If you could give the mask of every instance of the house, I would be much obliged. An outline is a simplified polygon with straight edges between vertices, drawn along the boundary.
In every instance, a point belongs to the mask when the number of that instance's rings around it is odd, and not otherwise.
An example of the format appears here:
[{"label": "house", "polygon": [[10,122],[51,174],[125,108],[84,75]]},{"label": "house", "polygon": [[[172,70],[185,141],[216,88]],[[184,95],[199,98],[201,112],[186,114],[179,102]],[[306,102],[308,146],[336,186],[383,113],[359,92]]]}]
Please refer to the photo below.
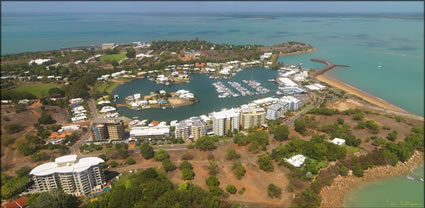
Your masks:
[{"label": "house", "polygon": [[30,104],[30,100],[26,99],[21,99],[23,100],[19,100],[18,103],[18,104],[22,104],[26,105]]},{"label": "house", "polygon": [[0,207],[2,208],[26,208],[27,206],[28,198],[24,196],[23,196],[21,197],[20,197],[14,200],[12,200],[5,204]]},{"label": "house", "polygon": [[301,168],[304,164],[304,162],[306,158],[304,155],[300,154],[296,155],[288,159],[286,157],[284,160],[295,167]]},{"label": "house", "polygon": [[346,141],[343,139],[338,138],[334,138],[331,142],[337,145],[341,145],[345,144]]},{"label": "house", "polygon": [[149,127],[150,125],[154,126],[158,126],[159,122],[155,120],[153,120],[153,121],[149,123]]},{"label": "house", "polygon": [[103,43],[102,45],[101,43],[101,48],[104,50],[110,49],[114,49],[114,48],[118,47],[118,45],[114,43]]},{"label": "house", "polygon": [[72,135],[72,132],[67,132],[59,134],[58,132],[52,132],[50,136],[48,137],[48,141],[46,143],[54,144],[58,144],[63,142],[63,141],[66,137],[67,136]]}]

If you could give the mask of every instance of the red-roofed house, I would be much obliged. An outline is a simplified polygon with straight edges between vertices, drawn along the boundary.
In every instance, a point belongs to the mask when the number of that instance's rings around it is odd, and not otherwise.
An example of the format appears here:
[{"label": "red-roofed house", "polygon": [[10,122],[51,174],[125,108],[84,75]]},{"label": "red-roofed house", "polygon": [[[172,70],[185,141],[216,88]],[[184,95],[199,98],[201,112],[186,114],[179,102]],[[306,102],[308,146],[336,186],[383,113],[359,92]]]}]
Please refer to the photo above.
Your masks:
[{"label": "red-roofed house", "polygon": [[21,197],[15,200],[10,201],[6,204],[1,206],[1,208],[23,208],[27,207],[27,203],[28,199],[27,197]]}]

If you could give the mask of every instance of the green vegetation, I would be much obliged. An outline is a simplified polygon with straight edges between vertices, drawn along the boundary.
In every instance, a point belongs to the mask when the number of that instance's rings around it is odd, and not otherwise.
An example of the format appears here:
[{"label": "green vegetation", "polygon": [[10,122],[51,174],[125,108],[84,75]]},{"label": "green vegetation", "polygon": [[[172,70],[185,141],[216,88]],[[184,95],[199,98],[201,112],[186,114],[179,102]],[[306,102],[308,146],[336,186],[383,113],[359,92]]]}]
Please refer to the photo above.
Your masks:
[{"label": "green vegetation", "polygon": [[135,164],[136,162],[132,157],[128,157],[126,161],[126,164],[131,165]]},{"label": "green vegetation", "polygon": [[12,134],[17,133],[23,130],[25,128],[19,124],[15,123],[11,123],[13,124],[9,124],[5,126],[5,129],[7,133]]},{"label": "green vegetation", "polygon": [[56,123],[56,119],[55,121],[51,116],[52,115],[47,114],[44,110],[41,115],[38,119],[38,123],[43,124],[52,124]]},{"label": "green vegetation", "polygon": [[50,159],[50,155],[45,152],[38,152],[31,155],[31,157],[32,161],[34,162],[45,161]]},{"label": "green vegetation", "polygon": [[193,166],[187,161],[185,161],[180,164],[179,168],[182,172],[183,181],[184,180],[193,180],[195,175],[195,173],[193,171]]},{"label": "green vegetation", "polygon": [[163,149],[157,149],[159,150],[155,151],[155,160],[160,161],[162,161],[169,158],[169,154]]},{"label": "green vegetation", "polygon": [[143,143],[140,147],[140,151],[142,156],[146,159],[150,159],[154,157],[155,153],[152,147],[148,144],[147,143]]},{"label": "green vegetation", "polygon": [[395,141],[396,140],[398,136],[398,132],[395,130],[392,131],[392,132],[388,134],[386,138],[391,141]]},{"label": "green vegetation", "polygon": [[272,162],[272,158],[270,154],[271,153],[265,153],[263,154],[258,156],[258,158],[259,168],[263,170],[264,171],[268,172],[272,172],[274,171],[274,167]]},{"label": "green vegetation", "polygon": [[111,94],[113,90],[119,86],[120,84],[117,82],[112,82],[109,81],[104,83],[96,90],[102,95],[106,93],[108,94]]},{"label": "green vegetation", "polygon": [[279,187],[273,184],[269,184],[268,186],[267,193],[268,191],[268,196],[272,198],[280,198],[282,193],[282,189]]},{"label": "green vegetation", "polygon": [[244,166],[243,166],[239,160],[234,160],[232,164],[232,170],[235,174],[238,179],[240,180],[245,174],[246,170]]},{"label": "green vegetation", "polygon": [[31,179],[25,174],[24,176],[14,177],[10,177],[6,175],[6,174],[2,172],[1,189],[1,195],[3,199],[9,199],[15,196],[16,196],[22,192],[29,186]]},{"label": "green vegetation", "polygon": [[278,125],[280,126],[271,127],[270,129],[270,133],[272,133],[277,141],[285,141],[289,139],[289,129],[287,125]]},{"label": "green vegetation", "polygon": [[216,175],[217,173],[217,167],[218,169],[217,165],[214,160],[210,160],[209,163],[208,169],[209,173],[209,175]]},{"label": "green vegetation", "polygon": [[112,63],[113,61],[117,61],[117,62],[122,60],[126,58],[126,55],[124,54],[113,54],[109,55],[105,55],[101,57],[100,58],[99,60],[103,63]]},{"label": "green vegetation", "polygon": [[218,187],[220,184],[220,182],[216,176],[210,176],[206,179],[206,183],[210,190],[211,190],[215,187]]},{"label": "green vegetation", "polygon": [[192,155],[188,152],[184,152],[186,153],[182,155],[182,160],[192,160],[193,159],[193,155]]},{"label": "green vegetation", "polygon": [[66,194],[61,190],[50,190],[52,191],[35,194],[30,195],[29,199],[28,200],[28,206],[34,208],[56,207],[59,208],[71,208],[78,207],[81,203],[81,201],[77,197],[67,194]]},{"label": "green vegetation", "polygon": [[165,171],[168,172],[176,170],[177,167],[174,164],[170,159],[166,159],[162,161],[162,164]]},{"label": "green vegetation", "polygon": [[246,137],[243,133],[238,133],[234,136],[233,141],[240,146],[248,145],[249,143],[248,150],[251,152],[256,153],[261,150],[261,151],[265,151],[267,146],[269,143],[268,134],[264,131],[256,131],[249,133]]},{"label": "green vegetation", "polygon": [[235,194],[237,192],[237,188],[233,185],[227,185],[226,187],[226,191],[230,193],[231,194]]},{"label": "green vegetation", "polygon": [[240,158],[240,154],[239,154],[232,148],[228,148],[227,151],[226,159],[231,160],[238,159]]},{"label": "green vegetation", "polygon": [[1,138],[1,145],[5,147],[7,147],[15,142],[15,139],[13,137],[6,135],[2,135]]},{"label": "green vegetation", "polygon": [[60,87],[60,85],[48,83],[44,83],[46,84],[33,84],[23,85],[13,89],[12,91],[20,93],[29,93],[37,97],[38,98],[49,97],[49,90]]},{"label": "green vegetation", "polygon": [[306,130],[307,130],[306,127],[305,121],[301,118],[297,118],[294,123],[295,130],[298,132],[302,134],[305,134]]},{"label": "green vegetation", "polygon": [[218,142],[218,137],[216,136],[203,136],[196,141],[195,146],[197,148],[203,151],[212,150],[216,148],[215,143]]}]

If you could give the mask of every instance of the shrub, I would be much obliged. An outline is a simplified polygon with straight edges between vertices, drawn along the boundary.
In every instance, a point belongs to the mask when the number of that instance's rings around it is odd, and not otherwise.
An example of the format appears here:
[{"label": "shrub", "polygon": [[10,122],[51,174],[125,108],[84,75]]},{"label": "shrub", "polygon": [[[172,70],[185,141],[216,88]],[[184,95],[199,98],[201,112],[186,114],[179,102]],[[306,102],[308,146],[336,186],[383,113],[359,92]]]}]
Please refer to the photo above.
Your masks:
[{"label": "shrub", "polygon": [[237,191],[236,187],[233,185],[227,185],[226,190],[228,192],[231,194],[235,194]]},{"label": "shrub", "polygon": [[211,175],[216,175],[217,171],[217,165],[214,160],[210,160],[209,163],[210,163],[208,167],[209,173]]},{"label": "shrub", "polygon": [[6,125],[5,128],[7,133],[12,134],[17,133],[23,130],[25,128],[19,124],[15,123],[12,124]]},{"label": "shrub", "polygon": [[272,162],[272,158],[270,154],[268,153],[267,153],[260,155],[258,158],[259,168],[267,172],[272,172],[274,171],[274,167]]},{"label": "shrub", "polygon": [[15,141],[15,139],[13,137],[5,135],[1,136],[1,145],[5,147],[6,147],[14,143]]},{"label": "shrub", "polygon": [[227,152],[226,158],[229,160],[239,159],[240,158],[240,154],[238,154],[233,148],[229,148],[228,147]]},{"label": "shrub", "polygon": [[28,173],[33,169],[27,166],[25,166],[15,171],[16,174],[18,178],[21,177],[28,175]]},{"label": "shrub", "polygon": [[27,144],[23,144],[18,146],[18,151],[26,156],[27,156],[34,153],[36,150],[35,148]]},{"label": "shrub", "polygon": [[238,194],[241,195],[245,192],[245,188],[244,187],[238,191]]},{"label": "shrub", "polygon": [[268,190],[268,196],[272,198],[280,198],[282,193],[282,189],[279,187],[273,184],[269,184],[268,187],[267,192]]},{"label": "shrub", "polygon": [[185,169],[182,169],[182,174],[183,180],[193,180],[195,175],[195,174],[192,169],[187,168],[183,168]]},{"label": "shrub", "polygon": [[204,136],[203,136],[196,141],[195,146],[197,148],[204,151],[208,150],[212,150],[216,148],[215,144],[216,140],[214,137]]},{"label": "shrub", "polygon": [[127,164],[132,165],[136,163],[136,162],[132,157],[128,157],[126,161]]},{"label": "shrub", "polygon": [[115,161],[111,161],[109,164],[111,168],[114,168],[118,166],[118,163]]},{"label": "shrub", "polygon": [[337,123],[341,125],[345,124],[344,123],[344,119],[338,117],[337,119]]},{"label": "shrub", "polygon": [[233,162],[232,166],[232,170],[235,174],[236,176],[239,180],[245,175],[246,170],[244,166],[240,163],[241,162],[236,160],[234,161]]},{"label": "shrub", "polygon": [[48,154],[44,152],[39,152],[34,154],[33,155],[32,153],[31,158],[33,162],[37,162],[42,161],[49,160],[50,158],[49,154]]},{"label": "shrub", "polygon": [[396,130],[393,130],[392,132],[388,134],[386,138],[391,141],[395,141],[397,139],[398,133]]},{"label": "shrub", "polygon": [[192,171],[193,168],[191,164],[187,161],[185,161],[181,163],[179,167],[181,170],[186,169],[191,169]]},{"label": "shrub", "polygon": [[148,144],[145,143],[141,145],[140,148],[141,155],[146,159],[148,159],[153,158],[155,153],[152,147]]},{"label": "shrub", "polygon": [[287,125],[279,125],[273,129],[271,133],[273,133],[275,139],[279,141],[285,141],[289,139],[289,129]]},{"label": "shrub", "polygon": [[295,129],[298,132],[302,134],[304,134],[306,130],[306,125],[304,119],[300,118],[297,118],[294,123]]},{"label": "shrub", "polygon": [[192,155],[188,152],[186,152],[186,153],[182,155],[182,160],[192,160],[193,159],[193,155]]},{"label": "shrub", "polygon": [[158,149],[155,153],[155,160],[160,161],[162,161],[169,158],[169,154],[163,149]]},{"label": "shrub", "polygon": [[341,166],[339,169],[339,174],[342,176],[346,176],[348,174],[348,170],[345,166]]},{"label": "shrub", "polygon": [[51,117],[52,116],[46,113],[44,111],[38,119],[38,123],[43,124],[52,124],[57,122]]},{"label": "shrub", "polygon": [[362,121],[361,121],[357,124],[356,128],[359,129],[364,129],[366,127],[366,123]]},{"label": "shrub", "polygon": [[166,159],[162,161],[162,163],[163,167],[166,172],[174,171],[176,168],[176,167],[173,162],[169,159]]}]

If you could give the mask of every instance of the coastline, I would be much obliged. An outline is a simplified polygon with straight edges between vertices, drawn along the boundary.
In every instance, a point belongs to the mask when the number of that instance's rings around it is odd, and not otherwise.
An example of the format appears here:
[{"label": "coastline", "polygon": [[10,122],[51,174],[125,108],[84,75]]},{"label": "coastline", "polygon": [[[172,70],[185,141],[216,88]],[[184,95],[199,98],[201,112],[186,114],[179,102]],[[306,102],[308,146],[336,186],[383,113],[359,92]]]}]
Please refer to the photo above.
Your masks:
[{"label": "coastline", "polygon": [[375,105],[386,109],[403,113],[410,113],[405,110],[390,103],[382,99],[372,95],[366,92],[356,88],[350,85],[336,79],[330,76],[325,74],[321,74],[316,77],[317,80],[324,82],[332,86],[347,92],[348,93],[356,96],[361,98],[366,101]]},{"label": "coastline", "polygon": [[315,48],[311,49],[310,49],[306,51],[301,51],[289,53],[280,53],[278,56],[278,57],[283,56],[298,55],[298,54],[309,53],[315,52],[318,50]]},{"label": "coastline", "polygon": [[424,152],[415,151],[415,152],[408,161],[404,163],[400,162],[395,166],[378,166],[364,171],[364,176],[360,178],[353,175],[345,176],[346,177],[339,176],[335,178],[330,186],[326,186],[321,190],[320,195],[322,199],[320,207],[344,207],[344,201],[346,193],[353,190],[360,185],[374,181],[402,175],[409,171],[413,168],[416,168],[423,164],[424,164]]}]

